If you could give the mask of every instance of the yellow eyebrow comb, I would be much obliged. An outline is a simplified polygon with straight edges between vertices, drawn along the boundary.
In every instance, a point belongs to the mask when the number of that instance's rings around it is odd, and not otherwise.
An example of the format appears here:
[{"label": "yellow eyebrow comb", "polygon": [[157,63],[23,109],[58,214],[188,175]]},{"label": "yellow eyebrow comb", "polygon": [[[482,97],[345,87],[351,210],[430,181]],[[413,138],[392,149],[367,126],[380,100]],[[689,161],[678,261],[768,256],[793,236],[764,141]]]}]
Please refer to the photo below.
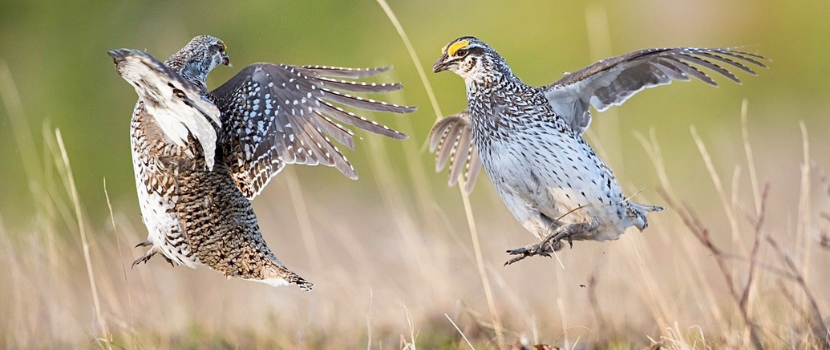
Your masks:
[{"label": "yellow eyebrow comb", "polygon": [[469,42],[465,40],[454,43],[447,48],[445,47],[447,51],[448,55],[453,56],[459,50],[468,46]]}]

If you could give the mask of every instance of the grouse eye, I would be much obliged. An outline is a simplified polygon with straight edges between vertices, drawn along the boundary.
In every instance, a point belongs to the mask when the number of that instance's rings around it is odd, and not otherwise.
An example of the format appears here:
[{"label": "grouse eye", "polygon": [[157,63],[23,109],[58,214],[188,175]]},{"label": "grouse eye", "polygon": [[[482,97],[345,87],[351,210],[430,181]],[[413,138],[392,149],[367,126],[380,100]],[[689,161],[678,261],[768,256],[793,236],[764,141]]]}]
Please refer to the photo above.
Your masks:
[{"label": "grouse eye", "polygon": [[220,42],[215,45],[218,47],[219,52],[225,52],[226,50],[226,45],[224,43]]},{"label": "grouse eye", "polygon": [[468,50],[464,49],[460,49],[456,51],[456,56],[459,57],[463,57],[467,55],[468,54]]}]

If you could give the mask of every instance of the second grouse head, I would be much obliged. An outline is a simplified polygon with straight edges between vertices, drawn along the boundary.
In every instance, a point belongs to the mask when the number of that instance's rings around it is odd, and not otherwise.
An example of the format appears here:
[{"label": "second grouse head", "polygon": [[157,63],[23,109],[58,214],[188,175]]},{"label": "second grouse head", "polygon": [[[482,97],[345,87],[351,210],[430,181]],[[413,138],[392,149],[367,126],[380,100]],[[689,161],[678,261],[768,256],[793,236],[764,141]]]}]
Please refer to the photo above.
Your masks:
[{"label": "second grouse head", "polygon": [[512,77],[514,76],[504,60],[497,52],[484,42],[472,36],[465,36],[452,41],[442,48],[442,53],[440,57],[433,66],[433,71],[437,73],[442,71],[449,70],[464,78],[466,83],[492,83],[504,78]]},{"label": "second grouse head", "polygon": [[222,40],[208,35],[202,35],[193,38],[190,42],[179,51],[168,59],[165,64],[179,71],[186,77],[193,77],[203,81],[209,72],[221,64],[231,66],[227,51],[227,46]]}]

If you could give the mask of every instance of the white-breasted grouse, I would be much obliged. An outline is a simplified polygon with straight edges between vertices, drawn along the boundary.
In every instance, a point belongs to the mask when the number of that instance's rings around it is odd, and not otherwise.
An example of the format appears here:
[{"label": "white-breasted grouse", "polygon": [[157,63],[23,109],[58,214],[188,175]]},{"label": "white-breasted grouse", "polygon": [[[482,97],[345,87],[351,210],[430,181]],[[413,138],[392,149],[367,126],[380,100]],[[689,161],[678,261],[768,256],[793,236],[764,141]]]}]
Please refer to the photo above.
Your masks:
[{"label": "white-breasted grouse", "polygon": [[286,164],[326,165],[335,167],[353,180],[357,177],[354,168],[328,136],[353,149],[353,134],[340,123],[397,139],[405,139],[406,135],[341,108],[337,104],[368,110],[408,114],[416,109],[350,95],[339,91],[378,93],[399,90],[402,85],[344,80],[377,75],[389,68],[358,69],[321,66],[293,66],[281,64],[258,63],[247,66],[223,85],[209,92],[205,83],[208,72],[220,65],[230,65],[224,42],[211,36],[197,36],[163,63],[142,51],[126,49],[109,51],[118,73],[134,87],[139,96],[131,121],[131,146],[136,182],[143,220],[149,231],[148,241],[138,245],[150,247],[146,254],[132,264],[145,262],[159,252],[172,264],[192,267],[203,264],[225,275],[277,285],[294,284],[307,291],[313,285],[285,267],[263,241],[251,201]]},{"label": "white-breasted grouse", "polygon": [[604,60],[565,76],[551,85],[540,87],[526,85],[514,75],[504,59],[491,47],[475,37],[461,37],[447,44],[433,67],[434,72],[450,70],[465,80],[468,109],[438,121],[430,132],[430,147],[436,154],[436,168],[440,171],[449,160],[451,185],[464,175],[468,194],[472,189],[482,164],[500,196],[515,218],[542,242],[507,251],[514,256],[506,265],[533,255],[546,256],[562,247],[562,241],[585,240],[605,241],[617,239],[630,225],[642,230],[647,226],[646,213],[664,209],[658,206],[634,203],[625,197],[612,171],[596,154],[581,136],[591,122],[590,105],[599,111],[622,103],[642,89],[667,84],[674,80],[699,79],[711,85],[718,84],[694,65],[710,69],[738,83],[739,78],[714,62],[727,65],[754,75],[748,64],[764,67],[763,56],[724,48],[670,48],[642,50]]}]

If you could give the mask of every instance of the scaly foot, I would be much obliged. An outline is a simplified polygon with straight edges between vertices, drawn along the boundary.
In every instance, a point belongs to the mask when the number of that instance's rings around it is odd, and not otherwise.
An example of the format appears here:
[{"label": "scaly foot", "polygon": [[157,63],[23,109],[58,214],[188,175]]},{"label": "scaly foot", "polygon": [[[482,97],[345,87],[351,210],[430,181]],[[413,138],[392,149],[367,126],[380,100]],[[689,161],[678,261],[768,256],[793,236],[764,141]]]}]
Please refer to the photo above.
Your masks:
[{"label": "scaly foot", "polygon": [[518,262],[528,257],[537,255],[549,257],[551,253],[560,250],[563,246],[562,240],[566,239],[572,249],[573,244],[571,238],[572,235],[583,232],[589,231],[595,227],[595,224],[585,223],[576,223],[561,226],[546,236],[540,243],[526,246],[518,249],[507,250],[507,253],[514,255],[520,255],[507,261],[504,265],[505,266]]}]

